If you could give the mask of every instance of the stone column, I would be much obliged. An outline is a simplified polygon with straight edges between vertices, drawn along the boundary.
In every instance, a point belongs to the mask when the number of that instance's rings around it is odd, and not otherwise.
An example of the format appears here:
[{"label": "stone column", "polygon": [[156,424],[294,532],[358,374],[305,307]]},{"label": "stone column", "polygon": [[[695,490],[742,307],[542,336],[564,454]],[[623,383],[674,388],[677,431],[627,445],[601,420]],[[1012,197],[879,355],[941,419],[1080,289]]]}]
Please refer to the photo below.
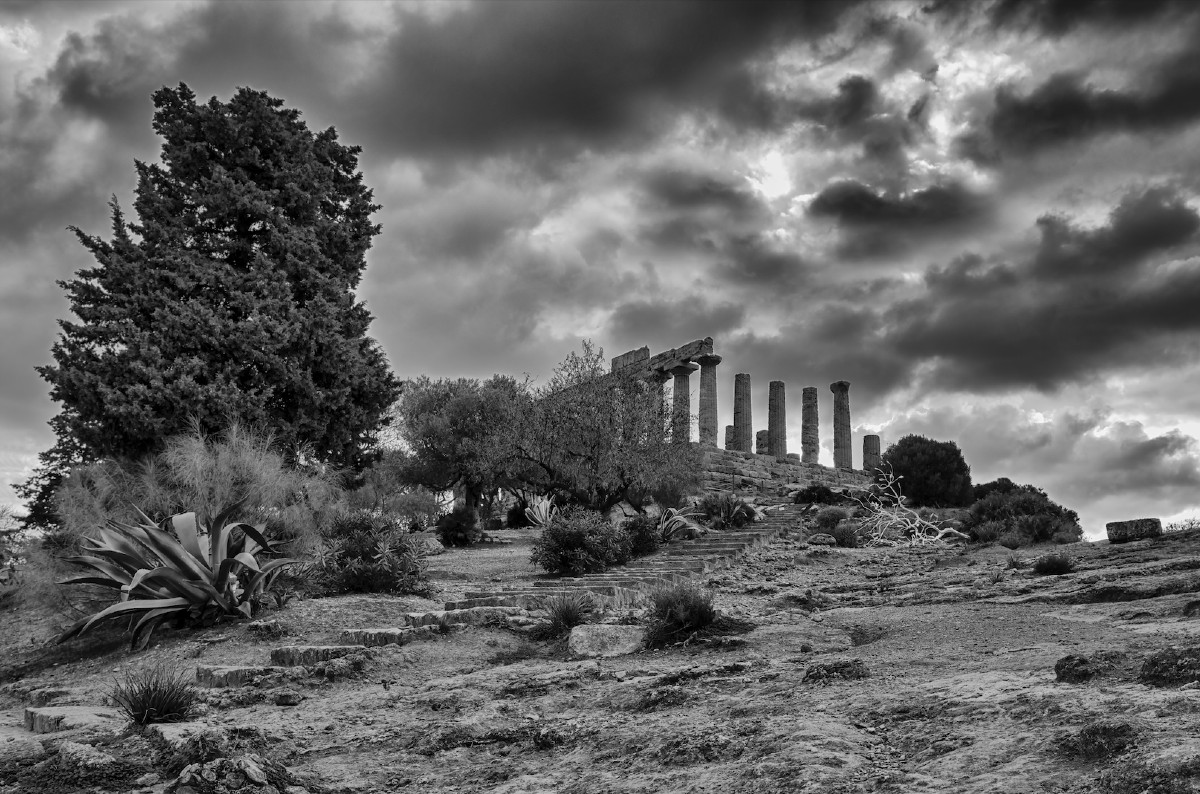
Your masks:
[{"label": "stone column", "polygon": [[844,381],[838,381],[829,386],[834,395],[833,406],[834,430],[834,468],[853,468],[852,461],[852,449],[851,426],[848,391],[851,383]]},{"label": "stone column", "polygon": [[880,437],[877,435],[865,435],[863,439],[863,470],[870,474],[874,474],[876,469],[881,467],[882,463],[880,449]]},{"label": "stone column", "polygon": [[748,452],[753,452],[753,437],[751,407],[751,379],[749,374],[742,373],[735,376],[734,404],[734,423],[736,448],[741,451]]},{"label": "stone column", "polygon": [[690,362],[681,362],[667,370],[674,376],[673,387],[672,426],[672,441],[676,443],[682,443],[690,440],[690,376],[699,366]]},{"label": "stone column", "polygon": [[736,437],[734,425],[725,425],[724,442],[724,450],[736,450]]},{"label": "stone column", "polygon": [[754,453],[760,455],[768,455],[768,445],[769,431],[765,430],[760,430],[755,433],[755,446]]},{"label": "stone column", "polygon": [[817,387],[805,387],[802,391],[802,453],[801,463],[818,463],[819,455],[818,395]]},{"label": "stone column", "polygon": [[718,404],[716,380],[716,367],[722,360],[721,356],[714,354],[700,356],[696,360],[700,365],[699,426],[699,439],[701,444],[715,446],[717,442],[718,412]]},{"label": "stone column", "polygon": [[786,409],[785,384],[781,381],[770,381],[769,386],[768,423],[768,454],[780,458],[785,458],[787,454],[786,429]]}]

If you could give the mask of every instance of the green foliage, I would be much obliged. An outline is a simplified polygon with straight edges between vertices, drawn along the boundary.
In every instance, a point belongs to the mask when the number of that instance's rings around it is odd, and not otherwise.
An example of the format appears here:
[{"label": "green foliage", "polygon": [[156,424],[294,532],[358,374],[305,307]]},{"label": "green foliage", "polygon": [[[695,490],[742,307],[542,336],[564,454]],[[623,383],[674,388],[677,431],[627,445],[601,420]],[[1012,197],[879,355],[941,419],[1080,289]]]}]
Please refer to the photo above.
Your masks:
[{"label": "green foliage", "polygon": [[642,557],[653,553],[658,550],[661,544],[658,519],[649,515],[639,514],[622,522],[621,527],[628,534],[631,544],[631,557]]},{"label": "green foliage", "polygon": [[1041,575],[1064,575],[1073,572],[1075,566],[1073,560],[1068,556],[1064,554],[1049,554],[1038,558],[1033,565],[1033,571]]},{"label": "green foliage", "polygon": [[647,645],[653,647],[684,638],[689,634],[713,624],[718,616],[710,593],[706,592],[693,583],[689,582],[657,588],[650,593],[648,611]]},{"label": "green foliage", "polygon": [[992,520],[968,527],[966,531],[969,536],[974,540],[981,543],[989,543],[998,541],[1001,536],[1006,532],[1008,528],[1005,522]]},{"label": "green foliage", "polygon": [[436,523],[439,538],[444,546],[451,547],[464,547],[473,545],[481,539],[482,533],[475,512],[465,505],[454,508],[451,512],[440,517]]},{"label": "green foliage", "polygon": [[716,530],[736,529],[755,521],[758,514],[754,507],[732,493],[708,493],[701,501],[698,506],[709,526]]},{"label": "green foliage", "polygon": [[842,522],[850,518],[850,512],[845,508],[832,506],[821,509],[813,519],[814,532],[832,534],[833,530]]},{"label": "green foliage", "polygon": [[529,502],[522,498],[518,498],[507,510],[505,516],[505,523],[508,528],[513,529],[527,527],[533,524],[525,513],[530,506]]},{"label": "green foliage", "polygon": [[273,553],[274,545],[261,534],[260,528],[239,522],[226,523],[241,507],[236,503],[217,513],[209,527],[201,524],[195,513],[176,514],[159,526],[143,515],[142,524],[109,523],[108,527],[97,530],[97,538],[84,538],[84,554],[66,560],[95,572],[67,580],[61,584],[87,584],[113,589],[119,593],[119,602],[75,623],[59,637],[59,643],[85,632],[101,621],[119,618],[139,618],[132,632],[131,647],[144,648],[157,625],[167,617],[189,624],[207,624],[226,616],[251,617],[254,600],[267,591],[283,567],[299,561],[285,558],[262,562],[256,555]]},{"label": "green foliage", "polygon": [[564,495],[572,503],[603,513],[625,499],[640,506],[642,496],[684,487],[699,469],[698,452],[690,445],[670,442],[672,413],[663,400],[661,390],[629,374],[610,374],[602,351],[584,341],[582,354],[571,353],[558,367],[546,386],[531,392],[532,399],[518,415],[512,432],[517,476],[532,492]]},{"label": "green foliage", "polygon": [[547,621],[538,633],[542,638],[558,638],[569,632],[573,627],[587,623],[591,617],[595,607],[591,594],[587,592],[577,592],[548,597],[541,602],[541,607],[547,614]]},{"label": "green foliage", "polygon": [[685,506],[689,497],[697,493],[701,486],[700,469],[680,469],[675,466],[672,470],[653,480],[649,492],[655,503],[662,509],[671,508],[681,508]]},{"label": "green foliage", "polygon": [[365,510],[355,510],[338,515],[331,523],[328,533],[330,545],[319,561],[318,569],[325,584],[331,591],[367,593],[386,592],[425,595],[433,593],[433,587],[425,576],[425,547],[402,528],[395,519]]},{"label": "green foliage", "polygon": [[1006,491],[994,490],[970,506],[965,526],[968,533],[980,540],[996,534],[998,542],[1010,548],[1053,540],[1060,542],[1075,542],[1083,536],[1076,513],[1053,502],[1039,489],[1029,486],[1018,486]]},{"label": "green foliage", "polygon": [[373,456],[374,435],[399,390],[382,350],[366,333],[372,316],[355,296],[373,237],[380,231],[369,217],[378,208],[357,169],[359,148],[340,145],[334,128],[313,134],[296,111],[265,93],[241,87],[229,102],[196,103],[195,93],[182,84],[154,92],[154,130],[162,137],[161,164],[136,162],[135,223],[127,222],[115,199],[111,203],[111,240],[72,229],[98,264],[62,284],[78,321],[65,322],[52,352],[54,363],[38,369],[62,409],[51,423],[58,441],[20,492],[41,508],[70,466],[101,460],[137,460],[160,451],[164,440],[196,422],[203,433],[215,432],[233,420],[272,430],[286,448],[307,443],[318,460],[359,469]]},{"label": "green foliage", "polygon": [[903,479],[903,489],[906,497],[919,505],[942,507],[968,506],[973,500],[970,469],[956,443],[949,441],[943,442],[916,435],[907,435],[890,447],[882,456],[883,465],[890,467],[895,477]]},{"label": "green foliage", "polygon": [[793,500],[795,504],[813,504],[836,505],[852,504],[853,500],[844,494],[835,492],[827,486],[820,484],[813,484],[805,487],[796,493]]},{"label": "green foliage", "polygon": [[579,508],[569,508],[551,519],[533,545],[530,560],[551,573],[563,575],[602,572],[612,566],[626,563],[631,558],[632,542],[625,530],[606,521],[600,513]]},{"label": "green foliage", "polygon": [[694,513],[673,508],[667,508],[661,512],[658,518],[657,534],[659,544],[666,544],[678,539],[697,537],[701,532],[701,528],[691,519],[696,515]]},{"label": "green foliage", "polygon": [[110,522],[139,523],[143,512],[155,522],[188,510],[197,512],[201,524],[208,525],[224,505],[240,503],[239,516],[246,523],[265,525],[265,534],[278,542],[289,542],[294,554],[304,555],[315,551],[322,543],[321,530],[332,516],[343,493],[339,474],[326,466],[289,464],[267,435],[252,432],[235,424],[216,436],[206,436],[197,431],[167,439],[162,452],[138,463],[105,461],[76,468],[54,496],[60,523],[42,538],[58,554],[77,553],[80,542]]},{"label": "green foliage", "polygon": [[543,527],[549,524],[552,519],[560,513],[559,508],[548,498],[542,497],[536,499],[525,508],[525,517],[529,525]]},{"label": "green foliage", "polygon": [[839,522],[831,528],[828,532],[835,540],[839,547],[848,548],[856,548],[859,544],[859,525],[852,519],[846,519]]},{"label": "green foliage", "polygon": [[115,682],[110,694],[111,699],[134,724],[141,724],[181,722],[187,720],[199,698],[197,690],[190,682],[186,671],[174,670],[163,665],[156,665],[145,669],[126,672],[123,680]]}]

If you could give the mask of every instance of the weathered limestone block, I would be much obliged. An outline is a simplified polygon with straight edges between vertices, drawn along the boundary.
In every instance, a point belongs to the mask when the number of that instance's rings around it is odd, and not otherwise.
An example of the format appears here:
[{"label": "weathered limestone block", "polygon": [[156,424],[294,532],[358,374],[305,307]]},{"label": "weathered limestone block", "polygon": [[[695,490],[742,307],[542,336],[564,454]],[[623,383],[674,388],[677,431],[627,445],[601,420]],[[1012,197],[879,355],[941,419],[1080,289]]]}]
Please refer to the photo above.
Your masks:
[{"label": "weathered limestone block", "polygon": [[882,467],[882,462],[880,450],[880,437],[877,435],[865,435],[863,439],[863,470],[869,474],[874,473],[876,469]]},{"label": "weathered limestone block", "polygon": [[1161,520],[1157,518],[1144,518],[1131,520],[1106,523],[1106,529],[1109,542],[1116,543],[1125,542],[1161,536],[1162,532]]},{"label": "weathered limestone block", "polygon": [[833,405],[834,419],[834,468],[845,469],[853,468],[852,460],[851,435],[851,424],[848,393],[850,384],[846,381],[839,381],[829,385],[834,397]]},{"label": "weathered limestone block", "polygon": [[365,650],[364,645],[340,645],[336,646],[287,646],[273,649],[270,654],[272,665],[289,667],[302,666],[312,666],[316,664]]},{"label": "weathered limestone block", "polygon": [[735,374],[734,409],[735,449],[744,452],[753,452],[752,412],[751,401],[751,382],[750,375],[745,373]]},{"label": "weathered limestone block", "polygon": [[787,453],[786,434],[786,407],[785,384],[781,381],[770,381],[769,386],[767,454],[777,457],[785,457]]},{"label": "weathered limestone block", "polygon": [[756,431],[755,438],[755,454],[760,455],[766,455],[767,453],[769,431],[765,430]]},{"label": "weathered limestone block", "polygon": [[612,359],[611,372],[615,373],[622,372],[629,369],[643,369],[649,361],[650,357],[649,347],[643,347],[617,356]]},{"label": "weathered limestone block", "polygon": [[716,374],[716,367],[722,360],[722,356],[711,354],[697,357],[696,361],[700,364],[699,427],[699,440],[702,445],[715,446],[717,442],[718,410],[718,404]]},{"label": "weathered limestone block", "polygon": [[115,710],[106,708],[82,706],[47,706],[45,707],[26,707],[24,713],[24,723],[27,731],[39,734],[70,730],[80,728],[120,727],[122,721]]},{"label": "weathered limestone block", "polygon": [[805,387],[802,391],[802,462],[814,464],[818,463],[819,453],[818,398],[818,391],[816,387]]},{"label": "weathered limestone block", "polygon": [[592,624],[573,627],[568,642],[568,650],[571,655],[585,657],[610,657],[631,654],[641,649],[645,640],[645,628],[640,626],[600,624]]},{"label": "weathered limestone block", "polygon": [[733,450],[736,446],[736,438],[735,427],[732,425],[725,425],[724,444],[724,450]]}]

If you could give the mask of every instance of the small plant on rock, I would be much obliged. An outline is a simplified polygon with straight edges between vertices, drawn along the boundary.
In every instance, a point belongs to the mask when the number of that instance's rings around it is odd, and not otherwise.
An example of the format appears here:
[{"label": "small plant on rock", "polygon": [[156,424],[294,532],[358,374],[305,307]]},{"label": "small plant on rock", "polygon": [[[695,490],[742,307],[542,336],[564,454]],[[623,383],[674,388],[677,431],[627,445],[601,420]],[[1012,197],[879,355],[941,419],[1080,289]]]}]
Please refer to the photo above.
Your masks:
[{"label": "small plant on rock", "polygon": [[657,532],[659,544],[665,544],[683,538],[694,538],[702,534],[703,529],[691,519],[697,514],[674,508],[667,508],[659,515]]},{"label": "small plant on rock", "polygon": [[132,723],[139,725],[185,721],[198,701],[198,692],[183,671],[172,670],[164,666],[157,665],[147,669],[127,672],[123,681],[116,681],[110,693],[112,699]]},{"label": "small plant on rock", "polygon": [[731,493],[712,493],[705,496],[699,504],[699,508],[709,526],[716,530],[736,529],[755,521],[759,515],[757,510],[744,500]]},{"label": "small plant on rock", "polygon": [[656,588],[649,596],[647,643],[651,647],[665,644],[711,625],[716,621],[717,613],[711,595],[691,582]]},{"label": "small plant on rock", "polygon": [[1033,566],[1033,570],[1037,573],[1043,575],[1064,575],[1074,571],[1074,562],[1068,555],[1056,553],[1042,556],[1036,560]]},{"label": "small plant on rock", "polygon": [[595,607],[591,594],[586,592],[578,592],[548,597],[542,601],[542,608],[547,612],[547,621],[539,629],[538,635],[548,638],[561,637],[575,627],[587,623],[593,614]]}]

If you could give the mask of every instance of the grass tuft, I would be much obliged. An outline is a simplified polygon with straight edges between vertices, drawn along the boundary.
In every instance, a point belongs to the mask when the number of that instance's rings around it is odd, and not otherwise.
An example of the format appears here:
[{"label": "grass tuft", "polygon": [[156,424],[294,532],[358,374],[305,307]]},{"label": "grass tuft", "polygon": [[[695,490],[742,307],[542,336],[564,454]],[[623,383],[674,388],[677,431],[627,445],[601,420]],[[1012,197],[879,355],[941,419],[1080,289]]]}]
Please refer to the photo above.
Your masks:
[{"label": "grass tuft", "polygon": [[685,639],[687,635],[711,625],[716,621],[717,612],[710,595],[691,582],[657,588],[650,593],[649,616],[646,644],[652,647],[666,644],[679,639]]},{"label": "grass tuft", "polygon": [[1073,560],[1065,554],[1056,553],[1042,556],[1036,560],[1033,566],[1033,570],[1040,575],[1064,575],[1073,572],[1075,567]]},{"label": "grass tuft", "polygon": [[146,669],[127,672],[123,681],[116,681],[110,694],[112,699],[134,724],[142,725],[185,721],[198,700],[198,693],[183,671],[173,670],[162,665],[157,665]]},{"label": "grass tuft", "polygon": [[591,594],[587,592],[578,592],[551,596],[544,599],[541,605],[547,615],[547,621],[538,628],[537,635],[542,638],[557,638],[563,636],[576,626],[587,623],[596,608]]}]

